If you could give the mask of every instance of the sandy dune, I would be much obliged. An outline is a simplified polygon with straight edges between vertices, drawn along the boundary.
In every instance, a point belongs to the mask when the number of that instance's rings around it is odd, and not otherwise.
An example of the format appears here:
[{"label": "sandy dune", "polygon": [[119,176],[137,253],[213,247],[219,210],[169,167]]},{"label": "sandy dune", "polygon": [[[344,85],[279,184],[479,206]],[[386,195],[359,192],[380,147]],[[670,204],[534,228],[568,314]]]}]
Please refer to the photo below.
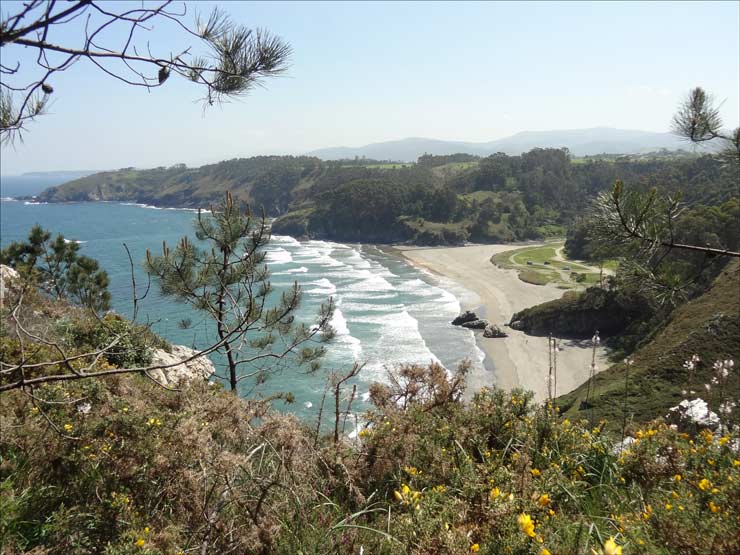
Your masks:
[{"label": "sandy dune", "polygon": [[[447,248],[398,248],[399,252],[412,263],[453,280],[477,295],[462,299],[463,309],[472,309],[500,326],[508,322],[514,313],[525,308],[561,297],[564,291],[552,286],[538,286],[525,283],[518,279],[516,271],[499,269],[489,261],[494,254],[522,247],[517,245],[481,245]],[[478,345],[486,354],[486,369],[484,373],[470,377],[469,384],[473,391],[488,384],[506,388],[522,387],[534,391],[537,399],[544,399],[547,394],[548,352],[546,338],[529,336],[521,332],[505,328],[510,337],[502,339],[487,339],[477,334]],[[592,354],[590,341],[580,342],[562,339],[557,361],[558,373],[557,395],[570,391],[588,379]],[[604,348],[598,348],[597,353],[597,369],[602,371],[607,365]]]}]

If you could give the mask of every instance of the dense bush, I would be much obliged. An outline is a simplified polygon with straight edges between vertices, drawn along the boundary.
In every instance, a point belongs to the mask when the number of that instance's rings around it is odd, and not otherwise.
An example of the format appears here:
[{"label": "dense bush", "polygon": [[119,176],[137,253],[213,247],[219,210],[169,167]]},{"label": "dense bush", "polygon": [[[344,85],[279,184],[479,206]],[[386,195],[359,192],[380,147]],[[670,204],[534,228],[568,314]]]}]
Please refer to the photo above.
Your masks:
[{"label": "dense bush", "polygon": [[732,447],[739,438],[704,433],[692,438],[659,423],[631,430],[637,441],[620,452],[601,424],[592,427],[562,419],[552,407],[535,404],[528,393],[481,390],[468,404],[461,401],[463,379],[450,379],[442,367],[407,367],[387,385],[372,388],[375,405],[356,441],[336,444],[329,438],[317,438],[293,418],[273,413],[266,402],[246,401],[203,383],[172,393],[134,375],[38,388],[33,398],[16,391],[4,397],[0,454],[0,511],[5,553],[83,554],[88,553],[346,553],[425,554],[510,553],[520,555],[589,554],[622,545],[623,553],[652,555],[697,554],[730,555],[740,551],[740,537],[735,532],[740,514],[740,459]]}]

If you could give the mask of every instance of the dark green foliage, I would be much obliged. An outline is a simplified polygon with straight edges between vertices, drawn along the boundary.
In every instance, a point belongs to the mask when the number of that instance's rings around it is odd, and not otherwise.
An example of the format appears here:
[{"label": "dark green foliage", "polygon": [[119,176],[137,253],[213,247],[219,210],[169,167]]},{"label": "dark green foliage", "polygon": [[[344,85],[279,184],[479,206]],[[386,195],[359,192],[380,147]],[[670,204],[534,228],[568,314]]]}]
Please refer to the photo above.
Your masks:
[{"label": "dark green foliage", "polygon": [[[667,194],[681,189],[688,204],[718,205],[736,196],[737,172],[710,156],[658,157],[613,157],[572,161],[566,149],[535,149],[518,157],[499,153],[479,160],[468,155],[422,156],[418,164],[406,165],[359,159],[329,162],[310,157],[268,156],[231,160],[191,170],[182,165],[150,170],[126,169],[89,176],[46,191],[41,198],[46,201],[95,200],[123,200],[166,206],[203,207],[219,201],[226,189],[238,200],[263,208],[267,216],[279,216],[273,225],[276,233],[351,241],[408,242],[427,244],[456,244],[461,241],[494,242],[535,239],[561,234],[583,214],[596,194],[609,189],[617,178],[638,190],[649,190],[654,185]],[[451,224],[448,233],[421,227],[421,223]],[[405,225],[412,220],[420,225]]]},{"label": "dark green foliage", "polygon": [[56,299],[66,299],[94,310],[107,310],[110,305],[110,295],[107,289],[109,281],[106,271],[100,269],[97,260],[79,254],[79,244],[66,240],[60,233],[52,240],[51,232],[45,230],[36,224],[31,230],[27,242],[14,242],[0,252],[0,263],[8,265],[16,269],[34,284]]},{"label": "dark green foliage", "polygon": [[592,336],[597,329],[604,336],[620,333],[635,320],[644,320],[652,316],[653,311],[646,299],[632,293],[626,294],[618,290],[608,290],[597,287],[592,287],[583,292],[566,292],[562,298],[544,303],[521,311],[513,315],[511,320],[512,326],[531,334],[544,335],[551,333],[557,336],[587,338]]},{"label": "dark green foliage", "polygon": [[109,364],[121,368],[143,367],[151,363],[153,347],[165,347],[165,343],[144,326],[135,326],[129,321],[116,314],[108,314],[100,320],[90,318],[86,320],[77,322],[69,328],[67,334],[73,345],[77,350],[90,352],[104,350],[103,355]]}]

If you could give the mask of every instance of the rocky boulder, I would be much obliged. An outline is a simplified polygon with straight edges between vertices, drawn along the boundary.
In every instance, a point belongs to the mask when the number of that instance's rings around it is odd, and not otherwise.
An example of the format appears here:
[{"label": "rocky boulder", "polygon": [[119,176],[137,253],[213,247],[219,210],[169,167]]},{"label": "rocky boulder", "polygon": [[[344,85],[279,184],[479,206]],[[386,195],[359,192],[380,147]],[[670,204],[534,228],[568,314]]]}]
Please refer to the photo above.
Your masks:
[{"label": "rocky boulder", "polygon": [[500,327],[494,324],[490,324],[483,330],[483,337],[488,338],[504,338],[508,336]]},{"label": "rocky boulder", "polygon": [[670,409],[665,418],[668,423],[676,425],[679,431],[690,433],[695,433],[702,429],[716,430],[720,425],[720,420],[718,415],[709,409],[708,403],[699,398],[692,400],[684,400],[676,406]]},{"label": "rocky boulder", "polygon": [[152,357],[152,365],[176,365],[165,369],[151,370],[148,375],[162,384],[173,387],[184,384],[189,381],[198,379],[207,380],[215,371],[215,366],[205,355],[186,362],[182,362],[194,356],[198,352],[182,345],[172,345],[170,353],[160,348],[154,351]]},{"label": "rocky boulder", "polygon": [[0,303],[4,303],[6,297],[11,289],[13,282],[20,279],[20,274],[14,269],[5,265],[0,265]]},{"label": "rocky boulder", "polygon": [[472,311],[467,310],[454,319],[451,323],[456,326],[465,325],[463,324],[467,323],[479,320],[478,316]]},{"label": "rocky boulder", "polygon": [[485,329],[490,324],[488,320],[484,319],[476,319],[476,320],[465,322],[460,325],[463,327],[469,329]]}]

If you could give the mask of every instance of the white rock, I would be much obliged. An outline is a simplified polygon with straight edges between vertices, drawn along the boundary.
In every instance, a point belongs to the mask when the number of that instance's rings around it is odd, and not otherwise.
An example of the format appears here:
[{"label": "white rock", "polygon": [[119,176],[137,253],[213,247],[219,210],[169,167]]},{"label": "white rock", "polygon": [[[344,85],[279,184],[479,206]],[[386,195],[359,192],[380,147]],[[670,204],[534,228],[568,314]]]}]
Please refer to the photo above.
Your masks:
[{"label": "white rock", "polygon": [[710,410],[707,403],[700,398],[692,400],[684,400],[676,406],[670,409],[666,417],[669,422],[677,425],[679,430],[686,431],[689,429],[695,429],[708,428],[713,430],[718,428],[720,424],[720,419],[718,415]]},{"label": "white rock", "polygon": [[636,440],[633,436],[627,436],[620,442],[615,444],[612,448],[612,454],[616,455],[620,455],[624,451],[628,450]]},{"label": "white rock", "polygon": [[10,289],[10,286],[13,281],[20,279],[20,274],[14,269],[5,265],[0,265],[0,306],[2,306],[7,293]]},{"label": "white rock", "polygon": [[[215,365],[204,355],[188,362],[179,364],[166,369],[153,370],[149,372],[150,376],[163,385],[176,386],[195,379],[207,380],[215,371]],[[162,349],[155,350],[152,356],[152,365],[166,365],[178,363],[195,355],[198,351],[181,345],[172,345],[170,354]]]}]

